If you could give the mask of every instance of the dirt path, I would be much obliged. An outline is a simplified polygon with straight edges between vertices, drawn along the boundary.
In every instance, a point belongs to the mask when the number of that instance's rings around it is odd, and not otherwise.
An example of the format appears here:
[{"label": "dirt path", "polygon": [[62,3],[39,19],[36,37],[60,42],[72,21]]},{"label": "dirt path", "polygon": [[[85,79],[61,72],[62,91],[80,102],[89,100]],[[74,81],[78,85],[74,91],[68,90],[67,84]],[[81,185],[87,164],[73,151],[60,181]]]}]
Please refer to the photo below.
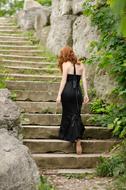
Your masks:
[{"label": "dirt path", "polygon": [[[104,177],[104,178],[92,176],[88,175],[90,176],[72,177],[69,175],[61,175],[57,174],[59,175],[51,175],[47,176],[47,178],[50,184],[54,186],[56,189],[57,190],[110,190],[111,184],[112,186],[112,178],[108,178]],[[111,190],[116,190],[114,189],[115,188],[111,189]]]}]

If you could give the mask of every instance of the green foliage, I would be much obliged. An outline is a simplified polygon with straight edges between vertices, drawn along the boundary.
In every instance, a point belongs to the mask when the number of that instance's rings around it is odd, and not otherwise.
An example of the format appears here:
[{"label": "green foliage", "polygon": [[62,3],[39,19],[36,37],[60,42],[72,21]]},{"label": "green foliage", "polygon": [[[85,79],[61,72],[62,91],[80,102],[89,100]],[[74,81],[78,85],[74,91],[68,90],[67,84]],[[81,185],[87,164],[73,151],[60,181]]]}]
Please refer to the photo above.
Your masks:
[{"label": "green foliage", "polygon": [[52,0],[36,0],[42,5],[51,6],[52,2]]},{"label": "green foliage", "polygon": [[6,84],[4,78],[0,78],[0,89],[5,88],[6,88]]},{"label": "green foliage", "polygon": [[106,106],[105,102],[102,100],[98,98],[94,98],[91,103],[90,106],[90,108],[91,112],[96,113],[109,113],[110,107],[110,105]]},{"label": "green foliage", "polygon": [[9,78],[7,74],[7,70],[2,66],[4,65],[0,65],[0,73],[4,75],[5,76],[1,76],[0,79],[0,89],[5,88],[6,88],[6,80],[10,79]]},{"label": "green foliage", "polygon": [[11,95],[10,98],[14,101],[16,101],[17,94],[15,94],[17,93],[13,91],[12,93],[11,91]]},{"label": "green foliage", "polygon": [[107,158],[100,157],[99,162],[99,163],[96,168],[96,174],[99,176],[105,177],[105,176],[109,177],[110,176],[114,176],[114,188],[117,190],[124,190],[126,186],[126,139],[120,143],[120,144],[116,146],[116,150],[114,147],[114,151],[111,157]]},{"label": "green foliage", "polygon": [[[24,0],[0,0],[0,16],[11,15],[15,14],[16,12],[23,8]],[[41,5],[50,6],[52,2],[51,0],[37,0]]]},{"label": "green foliage", "polygon": [[11,15],[13,15],[17,11],[23,8],[23,4],[24,0],[12,0],[14,1],[10,0],[9,1],[7,0],[1,0],[0,3],[0,8],[1,6],[0,12],[0,16]]},{"label": "green foliage", "polygon": [[114,119],[114,121],[110,124],[108,126],[109,129],[113,129],[112,133],[114,134],[112,135],[119,136],[121,138],[122,138],[126,137],[126,117],[123,116],[121,119],[118,117]]},{"label": "green foliage", "polygon": [[124,160],[120,157],[122,156],[117,155],[115,156],[111,156],[111,157],[107,159],[103,157],[100,157],[99,159],[100,163],[97,165],[96,170],[98,176],[102,176],[103,177],[108,176],[106,177],[118,176],[120,174],[124,173],[124,168],[125,170],[124,163],[123,164]]},{"label": "green foliage", "polygon": [[90,105],[90,109],[92,113],[97,114],[102,114],[102,118],[101,120],[101,115],[94,115],[96,116],[92,117],[92,121],[94,121],[96,123],[100,123],[102,126],[107,127],[110,129],[112,129],[112,132],[113,136],[116,136],[120,138],[125,138],[126,136],[126,107],[125,103],[124,105],[106,104],[103,100],[96,98],[94,98],[91,103]]},{"label": "green foliage", "polygon": [[47,181],[47,179],[45,177],[41,176],[40,179],[40,184],[38,186],[38,190],[55,190]]},{"label": "green foliage", "polygon": [[119,18],[118,27],[119,25],[118,30],[119,31],[117,32],[122,33],[123,36],[126,37],[126,23],[125,25],[126,21],[126,0],[120,0],[122,1],[118,0],[108,0],[108,5],[109,3],[111,7],[116,16],[120,17]]}]

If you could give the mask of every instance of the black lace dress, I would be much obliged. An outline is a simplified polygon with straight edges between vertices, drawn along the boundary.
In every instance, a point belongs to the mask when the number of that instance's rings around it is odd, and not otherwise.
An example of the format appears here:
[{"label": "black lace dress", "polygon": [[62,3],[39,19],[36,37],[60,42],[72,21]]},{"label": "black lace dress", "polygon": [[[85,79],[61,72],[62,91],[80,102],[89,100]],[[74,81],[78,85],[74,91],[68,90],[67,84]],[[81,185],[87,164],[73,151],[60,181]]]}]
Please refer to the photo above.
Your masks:
[{"label": "black lace dress", "polygon": [[[74,64],[74,74],[67,74],[67,81],[62,92],[61,97],[62,111],[61,124],[60,122],[59,137],[60,139],[69,141],[74,142],[75,142],[76,139],[82,139],[85,128],[81,118],[81,110],[83,98],[83,96],[80,84],[81,75],[76,75],[76,71],[75,66]],[[73,88],[73,81],[74,77],[76,77],[77,83],[77,87],[75,88]],[[72,123],[75,122],[75,125]],[[76,118],[76,119],[74,118],[75,116]]]}]

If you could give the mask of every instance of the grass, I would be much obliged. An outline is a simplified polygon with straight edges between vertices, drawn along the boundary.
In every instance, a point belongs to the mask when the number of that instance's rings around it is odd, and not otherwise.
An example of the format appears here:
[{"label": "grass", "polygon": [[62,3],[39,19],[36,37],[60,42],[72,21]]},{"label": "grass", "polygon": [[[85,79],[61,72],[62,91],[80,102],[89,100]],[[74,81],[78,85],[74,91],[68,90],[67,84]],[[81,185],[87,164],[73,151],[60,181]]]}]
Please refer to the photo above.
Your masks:
[{"label": "grass", "polygon": [[15,93],[17,92],[12,91],[11,94],[10,98],[14,101],[16,101],[17,94]]},{"label": "grass", "polygon": [[40,178],[40,182],[38,186],[38,190],[55,190],[55,188],[51,185],[49,184],[46,177],[42,176]]},{"label": "grass", "polygon": [[3,74],[5,76],[0,77],[0,89],[5,88],[6,88],[6,80],[10,80],[14,77],[9,77],[8,74],[7,70],[1,65],[0,68],[0,74]]}]

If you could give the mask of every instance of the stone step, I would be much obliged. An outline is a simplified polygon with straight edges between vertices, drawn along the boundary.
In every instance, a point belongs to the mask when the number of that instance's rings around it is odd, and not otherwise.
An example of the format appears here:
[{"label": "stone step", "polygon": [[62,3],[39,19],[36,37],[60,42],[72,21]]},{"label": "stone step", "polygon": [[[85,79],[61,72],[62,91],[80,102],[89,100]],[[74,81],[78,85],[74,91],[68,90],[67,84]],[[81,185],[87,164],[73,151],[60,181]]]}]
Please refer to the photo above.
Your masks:
[{"label": "stone step", "polygon": [[[19,107],[20,107],[22,112],[31,113],[48,113],[52,114],[50,113],[54,114],[55,112],[60,113],[62,112],[62,108],[61,104],[60,104],[56,106],[56,102],[39,102],[23,101],[18,101],[16,102]],[[86,105],[82,106],[81,112],[84,113],[88,113],[92,112],[90,110],[90,104],[86,104],[88,105],[84,104]]]},{"label": "stone step", "polygon": [[26,61],[12,60],[10,60],[4,59],[0,61],[1,65],[10,66],[23,66],[21,67],[25,66],[26,68],[26,66],[37,68],[35,67],[40,68],[44,68],[42,67],[51,68],[57,68],[57,67],[56,63],[46,62],[42,61],[44,62],[40,62],[36,61],[38,62]]},{"label": "stone step", "polygon": [[12,17],[8,16],[10,17],[5,16],[7,17],[0,17],[0,22],[11,22],[12,21]]},{"label": "stone step", "polygon": [[[69,142],[57,139],[24,139],[23,142],[23,144],[30,148],[31,153],[65,153],[65,154],[72,153],[76,153],[75,144],[73,144]],[[82,140],[82,144],[83,154],[103,153],[107,152],[106,153],[110,151],[113,147],[115,145],[120,142],[116,141],[118,140],[109,139],[105,140],[93,139],[94,140]]]},{"label": "stone step", "polygon": [[0,44],[3,45],[31,45],[31,42],[30,41],[22,40],[18,41],[20,40],[13,40],[15,41],[10,40],[10,42],[7,38],[7,40],[0,40]]},{"label": "stone step", "polygon": [[37,56],[28,56],[14,55],[0,54],[0,58],[3,59],[16,60],[14,59],[18,60],[22,61],[20,60],[25,61],[40,61],[47,60],[47,57]]},{"label": "stone step", "polygon": [[59,82],[61,79],[60,75],[59,77],[54,75],[55,76],[51,75],[44,75],[46,76],[42,75],[37,75],[33,74],[35,75],[27,74],[1,74],[0,72],[0,77],[6,79],[6,76],[8,80],[16,80],[21,81],[19,80],[23,81],[27,80],[25,81],[42,81],[55,82]]},{"label": "stone step", "polygon": [[[21,86],[19,87],[23,88],[21,91],[20,88],[13,86],[14,81],[13,83],[10,83],[10,80],[9,83],[7,86],[10,90],[11,88],[12,93],[14,93],[16,95],[15,100],[22,101],[37,101],[35,102],[46,101],[44,102],[50,101],[48,102],[52,101],[52,102],[56,100],[57,94],[59,92],[53,91],[55,92],[48,91],[32,90],[27,90],[27,88],[24,89],[26,90],[22,90],[25,88]],[[13,90],[16,88],[18,88],[18,90]],[[17,84],[18,86],[18,83]]]},{"label": "stone step", "polygon": [[34,67],[36,68],[30,67],[28,67],[24,66],[26,67],[20,66],[4,66],[5,69],[7,73],[16,73],[14,74],[18,73],[23,74],[28,74],[26,75],[31,74],[29,75],[33,74],[31,75],[36,74],[36,75],[39,74],[37,75],[44,74],[58,74],[56,75],[60,74],[59,71],[59,69],[53,68],[40,68]]},{"label": "stone step", "polygon": [[2,31],[1,33],[0,31],[0,36],[5,36],[5,37],[9,35],[11,37],[26,37],[24,33],[25,32],[18,33],[20,32],[16,33],[5,33]]},{"label": "stone step", "polygon": [[47,170],[44,169],[40,170],[40,174],[43,175],[43,174],[46,175],[52,175],[65,174],[69,174],[72,175],[70,174],[74,175],[73,174],[77,175],[78,174],[82,175],[83,174],[87,175],[88,174],[95,175],[96,174],[96,170],[92,168],[93,169],[45,169]]},{"label": "stone step", "polygon": [[11,51],[12,49],[15,50],[24,50],[24,51],[28,50],[26,51],[31,50],[36,50],[37,48],[37,46],[27,45],[7,45],[3,44],[5,45],[0,45],[0,49],[1,49],[5,50],[3,49],[8,50],[10,49]]},{"label": "stone step", "polygon": [[[22,132],[24,139],[57,139],[58,135],[59,129],[60,126],[45,126],[29,125],[23,125],[22,128],[23,126]],[[84,134],[83,139],[107,139],[112,138],[112,131],[109,129],[105,127],[97,126],[85,126],[85,130]]]},{"label": "stone step", "polygon": [[7,27],[11,26],[15,26],[15,24],[11,21],[5,21],[5,22],[0,20],[0,26],[4,27],[5,26],[9,26]]},{"label": "stone step", "polygon": [[21,34],[22,36],[22,31],[18,29],[0,29],[0,34],[1,34],[5,33],[9,35],[14,34]]},{"label": "stone step", "polygon": [[[60,125],[61,121],[61,114],[38,114],[24,113],[22,116],[22,124],[27,125],[43,125],[47,126],[51,125],[52,126],[56,126]],[[92,126],[99,126],[100,124],[100,122],[92,121],[92,119],[91,121],[92,117],[96,116],[96,114],[81,114],[82,121],[84,124],[85,125],[90,126],[94,125]],[[101,121],[103,116],[104,115],[101,115]]]},{"label": "stone step", "polygon": [[19,37],[15,36],[12,36],[8,35],[4,36],[6,35],[0,35],[0,41],[4,41],[5,39],[5,41],[9,40],[10,42],[10,40],[15,41],[21,41],[24,40],[22,41],[29,40],[27,37],[17,36]]},{"label": "stone step", "polygon": [[9,50],[5,49],[0,49],[0,54],[10,54],[14,55],[12,54],[21,55],[30,56],[34,56],[35,55],[36,56],[42,54],[42,51],[38,50],[28,50],[30,51],[22,50],[11,50],[13,49]]},{"label": "stone step", "polygon": [[10,90],[26,90],[41,91],[46,91],[44,92],[46,96],[47,95],[49,94],[47,93],[51,94],[52,92],[56,92],[58,93],[59,86],[59,82],[52,83],[48,83],[39,81],[6,81],[7,85],[7,88]]},{"label": "stone step", "polygon": [[11,24],[11,26],[3,24],[1,25],[0,26],[0,30],[14,30],[17,31],[15,30],[20,29],[16,26],[12,26]]},{"label": "stone step", "polygon": [[40,169],[58,169],[58,168],[62,169],[66,168],[67,169],[77,169],[92,168],[97,167],[95,166],[99,163],[100,159],[101,156],[106,158],[110,157],[110,154],[105,154],[101,153],[99,154],[84,154],[80,155],[74,154],[32,154],[33,159],[35,160],[37,164]]}]

